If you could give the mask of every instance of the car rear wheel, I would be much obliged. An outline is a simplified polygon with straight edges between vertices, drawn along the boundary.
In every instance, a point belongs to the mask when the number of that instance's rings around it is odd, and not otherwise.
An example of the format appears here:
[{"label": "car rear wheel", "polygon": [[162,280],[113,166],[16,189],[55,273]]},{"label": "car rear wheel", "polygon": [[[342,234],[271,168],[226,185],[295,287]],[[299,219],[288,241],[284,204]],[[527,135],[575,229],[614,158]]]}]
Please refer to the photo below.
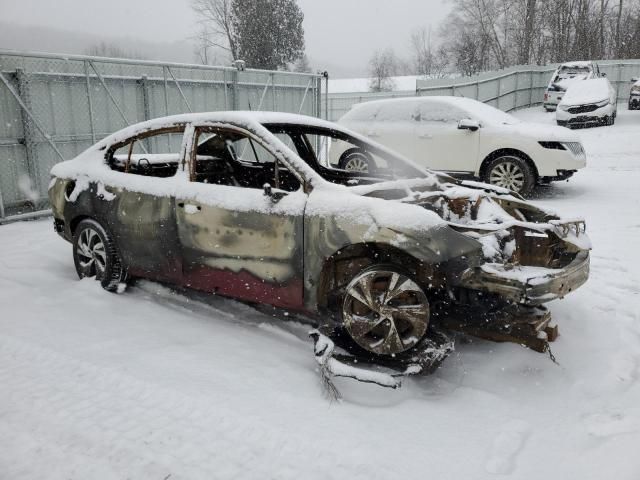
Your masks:
[{"label": "car rear wheel", "polygon": [[342,304],[342,314],[344,326],[349,336],[358,346],[371,353],[382,355],[396,355],[411,349],[425,336],[429,324],[430,314],[429,302],[423,289],[407,274],[392,266],[372,265],[356,275],[346,288]]},{"label": "car rear wheel", "polygon": [[524,196],[529,194],[533,188],[535,183],[535,176],[529,164],[523,159],[514,155],[503,155],[492,160],[485,170],[484,181],[493,185],[514,191]]},{"label": "car rear wheel", "polygon": [[113,241],[107,231],[95,220],[85,219],[80,222],[75,230],[73,240],[73,255],[75,267],[79,278],[94,278],[99,281],[104,289],[108,291],[116,291],[120,283],[126,281],[126,272],[118,255]]}]

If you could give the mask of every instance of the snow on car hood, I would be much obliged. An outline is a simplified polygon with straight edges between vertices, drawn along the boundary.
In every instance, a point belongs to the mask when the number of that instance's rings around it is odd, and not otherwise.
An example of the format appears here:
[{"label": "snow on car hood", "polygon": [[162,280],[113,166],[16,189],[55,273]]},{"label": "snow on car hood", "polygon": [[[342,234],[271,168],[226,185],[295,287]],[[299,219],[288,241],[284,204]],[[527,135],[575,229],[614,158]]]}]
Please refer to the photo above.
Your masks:
[{"label": "snow on car hood", "polygon": [[546,141],[569,142],[579,142],[580,140],[577,134],[566,128],[553,125],[548,125],[530,122],[521,122],[516,124],[502,125],[501,130],[506,135],[512,134],[529,137],[535,141]]},{"label": "snow on car hood", "polygon": [[591,249],[590,241],[584,233],[584,221],[580,219],[562,219],[554,212],[534,205],[513,192],[478,182],[438,181],[431,179],[417,179],[406,181],[394,181],[365,186],[352,187],[351,191],[367,197],[373,197],[418,206],[435,213],[451,227],[477,240],[482,246],[484,257],[490,260],[505,260],[512,255],[515,244],[511,239],[512,235],[511,229],[518,228],[541,233],[551,232],[581,250]]},{"label": "snow on car hood", "polygon": [[569,88],[561,100],[560,105],[582,105],[601,102],[609,99],[609,81],[605,78],[598,78],[596,79],[590,79],[575,83]]}]

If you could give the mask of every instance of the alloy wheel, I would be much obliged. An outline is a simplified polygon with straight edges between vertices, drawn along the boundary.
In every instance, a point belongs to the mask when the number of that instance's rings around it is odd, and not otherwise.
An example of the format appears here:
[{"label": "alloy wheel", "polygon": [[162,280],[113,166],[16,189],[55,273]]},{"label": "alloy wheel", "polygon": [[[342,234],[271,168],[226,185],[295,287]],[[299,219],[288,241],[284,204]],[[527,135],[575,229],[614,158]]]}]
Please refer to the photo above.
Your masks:
[{"label": "alloy wheel", "polygon": [[344,169],[348,171],[359,172],[365,173],[369,171],[369,165],[367,159],[361,155],[353,155],[346,161]]},{"label": "alloy wheel", "polygon": [[416,345],[426,333],[430,315],[429,302],[424,292],[414,281],[404,274],[389,270],[368,269],[356,276],[347,287],[343,303],[343,316],[345,328],[351,337],[359,346],[372,353],[384,355],[394,355],[407,350]]},{"label": "alloy wheel", "polygon": [[517,163],[507,160],[497,164],[490,173],[489,180],[491,184],[518,192],[522,189],[525,183],[525,175],[521,168]]},{"label": "alloy wheel", "polygon": [[77,252],[80,265],[84,268],[95,267],[97,272],[101,273],[105,271],[107,258],[105,247],[103,242],[97,231],[90,227],[86,227],[80,234],[77,244]]}]

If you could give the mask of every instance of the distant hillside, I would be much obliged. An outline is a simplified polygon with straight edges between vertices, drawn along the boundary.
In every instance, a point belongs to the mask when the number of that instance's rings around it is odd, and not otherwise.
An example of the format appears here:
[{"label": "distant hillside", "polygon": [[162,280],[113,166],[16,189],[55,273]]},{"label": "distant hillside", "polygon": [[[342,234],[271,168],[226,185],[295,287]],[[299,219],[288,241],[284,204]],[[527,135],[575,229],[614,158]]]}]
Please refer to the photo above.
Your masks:
[{"label": "distant hillside", "polygon": [[148,59],[175,62],[193,63],[195,58],[193,45],[187,40],[169,43],[152,42],[131,37],[117,38],[112,38],[45,27],[35,26],[22,26],[0,22],[0,48],[6,49],[73,54],[84,54],[91,46],[104,42],[114,45]]}]

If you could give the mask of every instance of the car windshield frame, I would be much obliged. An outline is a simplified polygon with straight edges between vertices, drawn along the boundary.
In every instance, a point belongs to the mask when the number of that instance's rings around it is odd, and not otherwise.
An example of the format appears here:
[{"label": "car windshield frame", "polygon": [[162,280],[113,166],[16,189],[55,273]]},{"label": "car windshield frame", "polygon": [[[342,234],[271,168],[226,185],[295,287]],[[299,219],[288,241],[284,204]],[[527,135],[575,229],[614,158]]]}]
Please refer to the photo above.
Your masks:
[{"label": "car windshield frame", "polygon": [[[329,128],[320,126],[297,123],[267,122],[261,124],[274,136],[278,133],[286,133],[293,139],[296,135],[305,137],[306,151],[301,151],[296,144],[296,153],[300,160],[313,169],[324,181],[332,183],[340,183],[348,187],[366,184],[373,184],[386,182],[394,180],[406,180],[430,178],[449,179],[447,175],[432,171],[393,151],[354,132],[341,128]],[[318,161],[316,153],[307,135],[329,136],[352,144],[384,160],[387,164],[392,163],[400,166],[407,171],[407,175],[397,175],[399,169],[392,174],[361,173],[335,168],[327,168]]]}]

